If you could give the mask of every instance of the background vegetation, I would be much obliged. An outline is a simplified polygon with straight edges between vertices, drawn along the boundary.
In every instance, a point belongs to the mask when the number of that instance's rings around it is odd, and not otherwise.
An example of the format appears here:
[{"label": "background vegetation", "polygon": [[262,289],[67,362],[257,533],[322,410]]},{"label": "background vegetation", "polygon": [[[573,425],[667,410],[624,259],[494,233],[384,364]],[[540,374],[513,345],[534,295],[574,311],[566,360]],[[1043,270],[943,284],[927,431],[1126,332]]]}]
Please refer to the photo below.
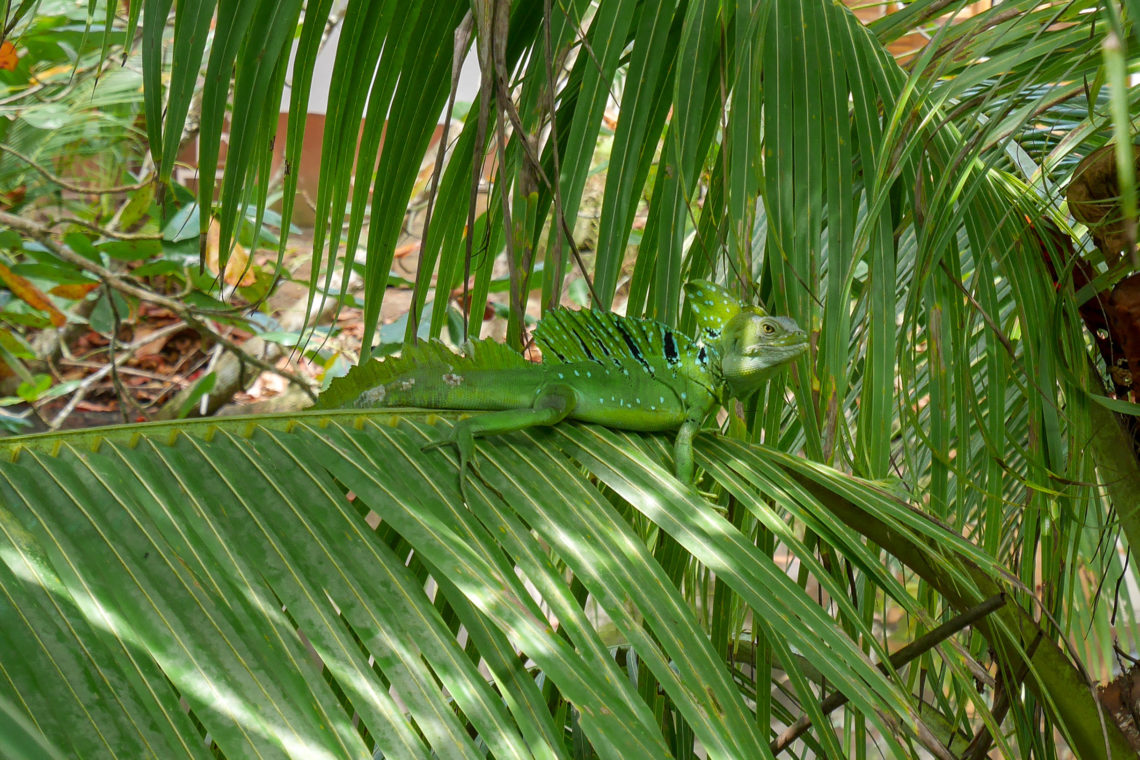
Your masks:
[{"label": "background vegetation", "polygon": [[[463,504],[451,456],[419,447],[440,434],[438,414],[341,412],[167,423],[8,440],[0,478],[0,735],[29,758],[54,748],[68,756],[684,757],[867,756],[1129,757],[1128,691],[1095,685],[1130,670],[1136,648],[1135,569],[1125,560],[1138,533],[1131,369],[1135,196],[1137,2],[913,2],[866,26],[844,6],[813,0],[613,2],[313,0],[93,2],[68,22],[43,21],[49,0],[5,4],[5,35],[17,45],[73,30],[68,62],[110,72],[125,49],[141,48],[142,110],[99,108],[113,150],[131,151],[144,130],[153,164],[106,182],[146,182],[146,214],[165,242],[146,255],[167,261],[171,219],[206,234],[216,213],[220,272],[241,229],[261,230],[275,179],[272,143],[285,140],[284,167],[298,166],[314,60],[332,16],[343,17],[323,142],[309,293],[341,295],[344,272],[361,265],[365,358],[372,344],[409,200],[424,183],[429,199],[407,332],[442,332],[451,307],[466,315],[456,334],[479,335],[498,260],[508,273],[508,342],[523,345],[529,292],[551,307],[580,279],[592,305],[692,327],[679,292],[687,279],[712,276],[810,329],[810,356],[698,440],[696,488],[672,479],[669,440],[572,424],[480,442],[484,484]],[[72,301],[94,303],[162,304],[207,340],[228,340],[205,316],[236,320],[217,283],[177,261],[164,272],[197,293],[173,300],[105,241],[105,212],[92,236],[54,235],[34,197],[0,213],[6,258],[66,270],[95,287]],[[429,181],[420,180],[440,113],[453,107],[456,70],[469,49],[482,64],[482,92],[461,123],[445,126]],[[1,128],[3,167],[36,192],[26,155],[45,138],[25,116]],[[198,210],[172,180],[189,113],[198,116]],[[604,173],[595,231],[573,235],[592,174]],[[290,227],[298,177],[283,168],[279,228]],[[13,335],[19,312],[51,312],[24,299],[0,312]],[[1095,221],[1068,199],[1076,189],[1108,215]],[[291,84],[288,130],[277,135],[280,92]],[[896,59],[887,49],[917,33],[924,41]],[[223,177],[213,180],[224,132],[229,136]]]}]

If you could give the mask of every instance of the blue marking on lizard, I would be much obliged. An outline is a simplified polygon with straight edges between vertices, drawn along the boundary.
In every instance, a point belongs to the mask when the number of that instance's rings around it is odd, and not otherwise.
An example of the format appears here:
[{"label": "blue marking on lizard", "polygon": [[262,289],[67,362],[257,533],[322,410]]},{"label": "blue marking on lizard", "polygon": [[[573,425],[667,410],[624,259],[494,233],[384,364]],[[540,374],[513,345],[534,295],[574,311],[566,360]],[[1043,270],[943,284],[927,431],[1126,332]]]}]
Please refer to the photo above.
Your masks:
[{"label": "blue marking on lizard", "polygon": [[[656,321],[593,311],[551,310],[538,325],[534,337],[546,360],[541,364],[530,363],[514,351],[492,341],[473,341],[466,355],[456,355],[438,341],[406,347],[400,357],[369,362],[334,380],[314,408],[404,406],[488,412],[456,422],[448,437],[429,446],[453,443],[458,447],[461,469],[473,466],[474,438],[570,419],[635,431],[679,430],[675,442],[675,470],[679,479],[691,482],[693,474],[692,439],[712,409],[732,397],[744,398],[759,388],[772,373],[807,350],[807,336],[790,318],[770,316],[760,308],[744,304],[713,283],[699,281],[686,285],[686,294],[702,332],[696,341]],[[658,403],[646,408],[642,398],[656,398]]]}]

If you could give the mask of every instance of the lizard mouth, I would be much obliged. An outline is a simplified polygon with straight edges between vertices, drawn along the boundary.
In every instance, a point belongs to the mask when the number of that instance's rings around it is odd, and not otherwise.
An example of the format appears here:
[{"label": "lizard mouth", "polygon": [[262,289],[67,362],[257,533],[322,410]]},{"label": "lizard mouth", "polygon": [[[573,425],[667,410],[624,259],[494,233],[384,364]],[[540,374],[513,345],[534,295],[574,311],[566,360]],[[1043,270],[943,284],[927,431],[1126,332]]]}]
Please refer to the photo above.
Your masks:
[{"label": "lizard mouth", "polygon": [[806,337],[801,334],[798,340],[793,339],[785,342],[756,345],[750,347],[743,351],[743,355],[747,357],[761,357],[775,353],[784,356],[797,354],[802,351],[807,349],[808,345]]}]

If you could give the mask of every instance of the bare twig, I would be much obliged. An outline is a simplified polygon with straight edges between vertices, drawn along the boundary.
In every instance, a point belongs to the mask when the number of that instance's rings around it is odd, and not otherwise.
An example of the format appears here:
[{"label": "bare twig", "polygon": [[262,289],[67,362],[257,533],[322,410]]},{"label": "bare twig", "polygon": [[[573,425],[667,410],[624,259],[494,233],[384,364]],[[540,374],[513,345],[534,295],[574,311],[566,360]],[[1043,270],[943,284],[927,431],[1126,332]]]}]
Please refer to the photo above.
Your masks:
[{"label": "bare twig", "polygon": [[121,327],[121,315],[110,288],[105,285],[104,290],[113,321],[109,337],[110,360],[108,364],[112,383],[119,401],[119,409],[124,423],[130,423],[130,417],[128,406],[134,408],[133,400],[127,392],[117,371],[118,367],[117,355],[115,349]]},{"label": "bare twig", "polygon": [[[994,696],[991,711],[996,727],[1001,725],[1011,706],[1010,694],[1018,694],[1029,671],[1029,664],[1023,661],[1018,666],[1014,674],[999,673],[999,679]],[[981,730],[976,734],[961,756],[966,760],[984,760],[993,744],[993,735],[988,725],[983,725]],[[1034,652],[1043,637],[1040,630],[1035,638],[1025,650],[1029,653]]]},{"label": "bare twig", "polygon": [[[550,143],[552,147],[551,154],[553,161],[553,173],[555,177],[561,177],[561,170],[557,144],[557,112],[555,100],[556,81],[553,72],[553,53],[551,33],[552,0],[544,0],[543,31],[543,58],[547,83],[547,107],[550,120]],[[562,237],[555,233],[551,253],[551,260],[554,266],[553,288],[551,294],[551,301],[547,306],[552,309],[561,303],[561,291],[563,279],[562,248]],[[555,213],[558,218],[563,218],[563,206],[561,194],[560,181],[553,184],[553,196]],[[526,135],[520,135],[524,140]]]},{"label": "bare twig", "polygon": [[[502,105],[515,131],[521,136],[520,143],[524,149],[523,154],[529,163],[536,176],[542,179],[546,186],[553,191],[554,184],[545,172],[532,144],[525,136],[527,134],[517,110],[511,101],[506,100]],[[555,215],[562,228],[568,246],[580,270],[591,296],[592,302],[596,303],[600,302],[587,268],[574,241],[572,229],[564,214],[559,213]]]},{"label": "bare twig", "polygon": [[193,310],[180,302],[136,285],[104,267],[89,260],[56,241],[49,232],[47,227],[5,212],[0,212],[0,224],[36,239],[61,259],[95,276],[111,288],[139,299],[166,308],[200,333],[209,337],[242,358],[243,362],[280,376],[299,387],[312,398],[316,398],[308,379],[277,367],[250,354],[219,332],[209,327],[200,316],[212,313],[202,310]]},{"label": "bare twig", "polygon": [[91,386],[98,382],[111,371],[112,363],[99,366],[98,370],[84,378],[67,403],[48,424],[49,429],[57,430],[85,397]]},{"label": "bare twig", "polygon": [[479,192],[486,153],[486,137],[490,112],[490,102],[494,97],[492,79],[492,64],[489,47],[490,41],[490,21],[482,4],[476,3],[473,8],[476,32],[476,50],[481,72],[475,140],[473,147],[471,184],[468,202],[466,233],[464,237],[465,248],[463,290],[463,339],[467,341],[470,303],[469,286],[474,248],[474,233]]},{"label": "bare twig", "polygon": [[[126,345],[118,352],[111,355],[106,364],[99,364],[78,360],[65,360],[68,364],[86,367],[96,367],[96,371],[83,379],[70,400],[48,424],[50,429],[58,429],[86,395],[91,387],[112,371],[124,372],[129,368],[117,368],[117,364],[130,358],[140,348],[156,340],[184,329],[183,323],[172,323],[149,333]],[[164,379],[170,383],[171,379],[154,376],[154,379]],[[130,374],[144,374],[140,371]]]},{"label": "bare twig", "polygon": [[[119,366],[116,371],[123,375],[139,377],[160,382],[168,386],[174,386],[185,387],[191,384],[190,380],[165,373],[159,373],[128,366]],[[87,369],[100,370],[106,367],[106,363],[78,360],[65,360],[66,365]],[[181,323],[176,325],[180,330],[184,327]],[[153,337],[153,333],[148,335],[148,339]]]},{"label": "bare twig", "polygon": [[[213,349],[209,352],[207,363],[203,371],[203,377],[212,373],[215,373],[215,386],[219,362],[221,361],[223,354],[219,346],[215,345]],[[207,416],[209,410],[210,394],[208,393],[203,395],[198,401],[199,406],[198,413],[202,416]],[[239,377],[237,386],[234,391],[239,390],[246,385],[244,378]],[[233,397],[230,393],[226,397]]]},{"label": "bare twig", "polygon": [[[454,33],[452,77],[452,82],[444,118],[428,194],[422,233],[423,244],[426,245],[446,156],[449,134],[463,61],[463,56],[470,44],[470,39],[473,32],[474,17],[470,10]],[[410,332],[414,335],[418,335],[421,307],[418,301],[414,301],[408,317],[413,323]]]},{"label": "bare twig", "polygon": [[84,227],[108,238],[127,241],[138,241],[161,240],[162,236],[158,234],[148,234],[124,233],[111,230],[91,222],[75,217],[68,216],[53,220],[44,226],[51,228],[72,224]]},{"label": "bare twig", "polygon": [[[506,156],[506,123],[502,116],[503,103],[511,101],[507,87],[506,46],[507,27],[509,22],[509,2],[505,3],[501,0],[492,3],[491,38],[492,80],[496,87],[497,97],[495,143],[497,164],[496,175],[496,185],[501,185],[499,194],[502,208],[502,222],[506,232],[504,242],[510,285],[511,296],[509,300],[510,316],[509,322],[516,325],[525,344],[525,296],[522,286],[522,273],[516,256],[515,245],[517,235],[511,213],[511,205],[509,196],[510,182],[503,177],[507,169]],[[520,138],[525,141],[528,135],[520,132]]]},{"label": "bare twig", "polygon": [[0,106],[4,106],[17,101],[28,96],[33,95],[47,87],[46,83],[38,82],[34,85],[26,89],[17,91],[13,95],[0,99]]},{"label": "bare twig", "polygon": [[[997,594],[987,599],[975,607],[955,617],[925,634],[891,655],[889,659],[891,669],[896,669],[912,661],[955,634],[990,614],[1004,605],[1006,600],[1004,594]],[[773,754],[778,754],[789,746],[811,726],[811,718],[805,715],[801,717],[770,744],[770,748]],[[847,696],[839,692],[834,692],[822,701],[821,708],[825,716],[849,701]],[[879,669],[886,672],[887,668],[880,664]]]},{"label": "bare twig", "polygon": [[136,184],[107,187],[88,186],[76,184],[53,173],[30,157],[0,142],[0,151],[9,153],[27,164],[51,182],[67,190],[82,194],[93,194],[98,195],[130,192],[141,189],[151,184],[152,180],[148,179]]}]

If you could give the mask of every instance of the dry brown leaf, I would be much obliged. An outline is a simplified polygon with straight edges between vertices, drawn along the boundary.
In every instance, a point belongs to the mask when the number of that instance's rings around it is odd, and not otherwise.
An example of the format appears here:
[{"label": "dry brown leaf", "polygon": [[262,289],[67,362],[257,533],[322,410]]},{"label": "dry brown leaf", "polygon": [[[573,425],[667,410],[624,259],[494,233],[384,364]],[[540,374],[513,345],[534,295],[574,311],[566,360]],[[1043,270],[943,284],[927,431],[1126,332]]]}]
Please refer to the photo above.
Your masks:
[{"label": "dry brown leaf", "polygon": [[5,265],[0,262],[0,280],[18,297],[34,308],[45,313],[56,328],[62,327],[67,321],[66,316],[55,307],[44,293],[24,277],[14,273]]},{"label": "dry brown leaf", "polygon": [[[225,272],[223,279],[225,283],[232,286],[249,287],[256,283],[256,276],[252,268],[249,264],[249,257],[245,247],[235,241],[226,264]],[[211,219],[206,242],[206,266],[216,276],[220,270],[220,226],[217,219]]]},{"label": "dry brown leaf", "polygon": [[54,295],[71,300],[81,300],[89,293],[101,285],[98,283],[78,283],[74,284],[62,284],[51,288],[49,292]]}]

